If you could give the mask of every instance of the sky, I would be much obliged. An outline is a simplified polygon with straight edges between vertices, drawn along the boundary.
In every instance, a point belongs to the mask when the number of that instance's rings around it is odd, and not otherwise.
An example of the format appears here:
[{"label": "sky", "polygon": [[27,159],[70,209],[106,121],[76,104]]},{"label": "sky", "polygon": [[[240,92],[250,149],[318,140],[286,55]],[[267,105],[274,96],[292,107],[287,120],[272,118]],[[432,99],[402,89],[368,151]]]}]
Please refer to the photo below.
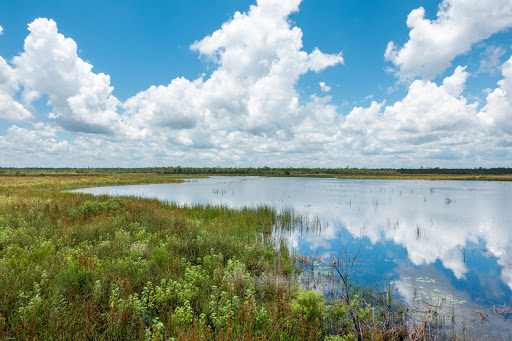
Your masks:
[{"label": "sky", "polygon": [[21,0],[0,2],[0,167],[150,167],[154,166],[293,167],[360,167],[375,168],[444,167],[459,168],[512,166],[512,0],[365,0],[276,0],[102,1],[96,0],[56,1]]}]

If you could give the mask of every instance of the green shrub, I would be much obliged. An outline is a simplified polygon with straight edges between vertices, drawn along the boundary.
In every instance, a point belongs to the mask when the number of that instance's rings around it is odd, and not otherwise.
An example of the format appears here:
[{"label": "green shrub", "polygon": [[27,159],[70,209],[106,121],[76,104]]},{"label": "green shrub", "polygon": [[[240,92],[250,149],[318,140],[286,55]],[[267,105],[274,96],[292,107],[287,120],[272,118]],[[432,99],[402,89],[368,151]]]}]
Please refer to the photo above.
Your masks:
[{"label": "green shrub", "polygon": [[326,310],[324,298],[322,293],[319,293],[313,290],[304,290],[300,289],[296,298],[292,300],[291,304],[291,308],[293,312],[300,315],[304,317],[309,321],[313,321],[316,319],[321,320]]},{"label": "green shrub", "polygon": [[93,275],[88,269],[80,268],[77,261],[72,261],[67,268],[60,272],[57,277],[57,281],[59,284],[65,296],[69,298],[73,297],[77,295],[83,295],[87,293],[91,287],[93,282]]},{"label": "green shrub", "polygon": [[98,215],[104,213],[104,212],[109,213],[114,213],[118,210],[119,206],[119,200],[114,198],[104,202],[98,201],[87,201],[83,203],[79,206],[71,210],[70,215],[73,217],[75,217],[84,216],[82,217]]}]

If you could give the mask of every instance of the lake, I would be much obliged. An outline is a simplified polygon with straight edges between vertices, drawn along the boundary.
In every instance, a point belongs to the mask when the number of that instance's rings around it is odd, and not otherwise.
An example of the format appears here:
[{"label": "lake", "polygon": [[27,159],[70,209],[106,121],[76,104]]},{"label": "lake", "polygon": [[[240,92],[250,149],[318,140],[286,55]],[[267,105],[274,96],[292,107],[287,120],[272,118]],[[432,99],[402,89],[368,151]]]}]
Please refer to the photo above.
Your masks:
[{"label": "lake", "polygon": [[[418,317],[431,314],[434,308],[443,310],[443,318],[453,321],[458,329],[465,328],[468,335],[488,336],[494,338],[510,335],[512,324],[508,321],[512,289],[512,183],[506,182],[391,180],[351,180],[320,178],[216,177],[174,184],[140,185],[81,189],[76,192],[154,198],[183,205],[205,204],[226,206],[235,208],[265,205],[274,207],[279,211],[290,210],[302,218],[302,223],[291,229],[275,229],[275,238],[284,238],[291,251],[298,255],[313,256],[327,261],[318,263],[317,268],[322,269],[342,250],[362,249],[353,279],[365,285],[370,285],[378,290],[391,287],[395,296],[411,307]],[[322,285],[311,279],[311,285]],[[314,277],[314,271],[305,276]]]}]

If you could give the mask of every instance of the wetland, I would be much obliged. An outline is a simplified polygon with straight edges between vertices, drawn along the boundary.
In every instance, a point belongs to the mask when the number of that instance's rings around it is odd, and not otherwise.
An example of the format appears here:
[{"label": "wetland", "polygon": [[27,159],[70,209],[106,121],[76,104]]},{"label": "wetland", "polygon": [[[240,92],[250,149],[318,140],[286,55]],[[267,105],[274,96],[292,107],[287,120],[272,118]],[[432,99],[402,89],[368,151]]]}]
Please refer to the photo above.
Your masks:
[{"label": "wetland", "polygon": [[204,205],[222,206],[237,209],[246,208],[269,207],[278,212],[288,211],[300,219],[282,229],[278,224],[273,227],[273,238],[285,241],[290,252],[298,258],[319,260],[303,281],[305,286],[328,289],[325,282],[311,277],[328,269],[330,260],[346,248],[354,250],[363,246],[353,278],[363,285],[379,289],[391,287],[394,297],[402,302],[420,318],[422,313],[431,314],[434,307],[452,327],[474,335],[498,338],[502,335],[508,335],[512,326],[508,320],[512,283],[512,185],[508,182],[469,181],[376,180],[331,179],[325,178],[215,177],[178,184],[92,188],[79,191],[88,193],[156,198],[183,206]]},{"label": "wetland", "polygon": [[0,175],[0,339],[237,340],[371,340],[467,338],[472,339],[506,339],[510,333],[510,183],[494,181],[404,181],[292,177],[227,177],[197,178],[190,174],[48,172],[38,170],[38,174],[26,173]]}]

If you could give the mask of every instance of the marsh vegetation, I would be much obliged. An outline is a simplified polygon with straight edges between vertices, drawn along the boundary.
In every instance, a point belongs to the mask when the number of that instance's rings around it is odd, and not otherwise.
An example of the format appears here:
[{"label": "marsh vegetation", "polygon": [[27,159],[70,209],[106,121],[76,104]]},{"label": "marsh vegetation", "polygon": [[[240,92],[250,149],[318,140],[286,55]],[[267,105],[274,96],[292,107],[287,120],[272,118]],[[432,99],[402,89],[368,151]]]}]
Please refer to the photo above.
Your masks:
[{"label": "marsh vegetation", "polygon": [[[179,204],[130,196],[107,196],[68,192],[73,189],[89,187],[182,182],[184,175],[142,174],[68,174],[12,175],[0,177],[0,328],[2,339],[53,339],[194,340],[351,340],[432,339],[448,335],[442,327],[445,320],[433,306],[419,323],[408,321],[410,312],[392,296],[398,282],[388,282],[388,288],[359,286],[353,265],[359,254],[348,248],[331,260],[302,256],[291,247],[286,236],[299,230],[316,234],[322,231],[324,222],[296,211],[258,203],[254,206],[234,207],[206,204]],[[328,292],[303,278],[331,278],[333,283]],[[208,193],[216,197],[229,198],[234,190],[215,185]],[[418,283],[417,296],[426,291]]]},{"label": "marsh vegetation", "polygon": [[0,324],[0,338],[5,339],[23,339],[224,340],[244,339],[275,340],[335,340],[350,339],[357,335],[361,338],[393,338],[394,333],[380,316],[373,313],[371,322],[355,330],[351,322],[350,312],[357,308],[361,316],[369,316],[369,308],[356,301],[326,301],[321,293],[302,289],[296,283],[297,270],[285,243],[276,243],[271,236],[271,229],[279,214],[273,208],[237,209],[207,206],[178,207],[155,200],[126,197],[113,197],[68,193],[70,189],[92,186],[182,181],[174,176],[128,175],[62,176],[9,176],[0,178]]}]

